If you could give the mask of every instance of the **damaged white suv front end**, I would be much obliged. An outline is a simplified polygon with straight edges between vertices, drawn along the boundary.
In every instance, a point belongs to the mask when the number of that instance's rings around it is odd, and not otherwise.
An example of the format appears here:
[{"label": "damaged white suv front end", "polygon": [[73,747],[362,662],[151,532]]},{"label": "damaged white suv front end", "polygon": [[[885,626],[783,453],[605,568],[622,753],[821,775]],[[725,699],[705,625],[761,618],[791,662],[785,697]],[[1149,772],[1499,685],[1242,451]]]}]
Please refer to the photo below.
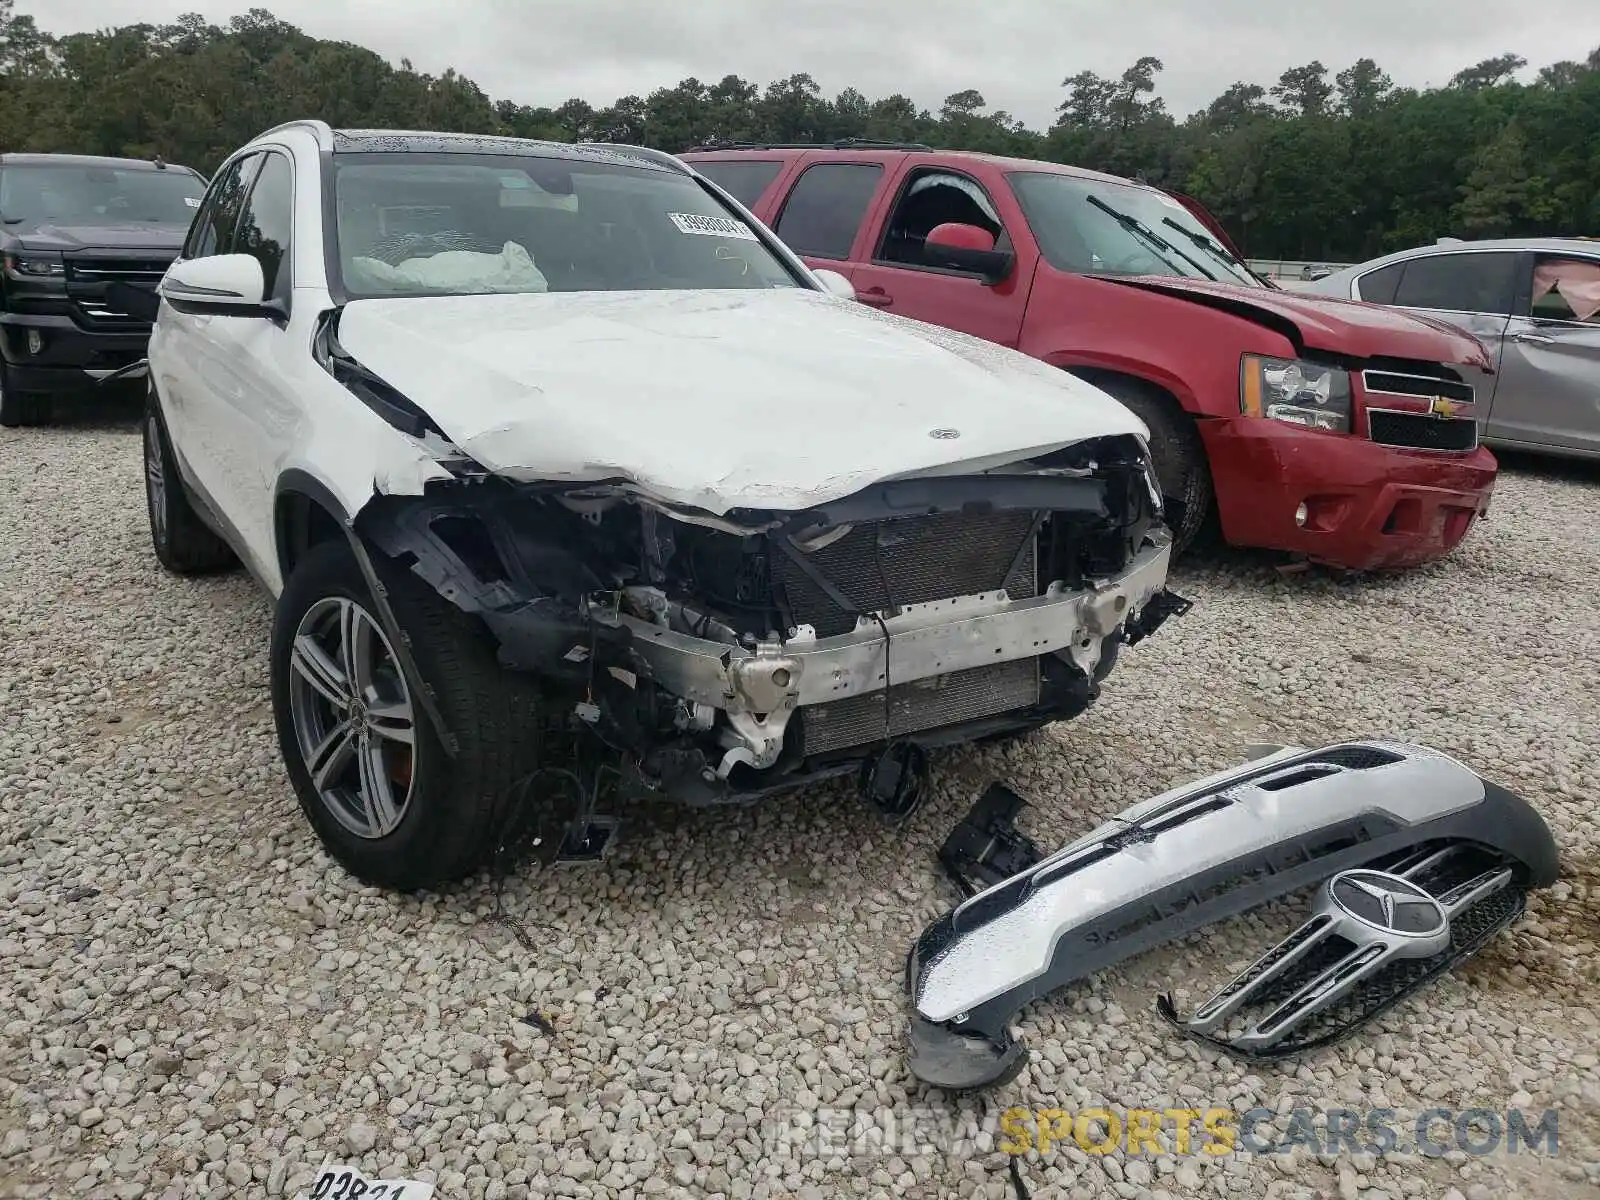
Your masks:
[{"label": "damaged white suv front end", "polygon": [[[328,849],[361,877],[402,888],[430,885],[475,869],[515,824],[576,856],[593,850],[612,782],[696,804],[738,803],[849,771],[888,815],[910,811],[931,747],[1014,733],[1083,712],[1126,645],[1184,606],[1165,589],[1170,549],[1141,422],[1104,393],[1028,357],[939,328],[878,314],[839,297],[743,210],[677,160],[650,151],[438,135],[340,132],[303,122],[264,134],[220,170],[183,257],[166,279],[153,344],[146,462],[156,551],[170,568],[203,569],[236,554],[278,598],[273,701],[290,778]],[[243,209],[233,247],[203,232]]]}]

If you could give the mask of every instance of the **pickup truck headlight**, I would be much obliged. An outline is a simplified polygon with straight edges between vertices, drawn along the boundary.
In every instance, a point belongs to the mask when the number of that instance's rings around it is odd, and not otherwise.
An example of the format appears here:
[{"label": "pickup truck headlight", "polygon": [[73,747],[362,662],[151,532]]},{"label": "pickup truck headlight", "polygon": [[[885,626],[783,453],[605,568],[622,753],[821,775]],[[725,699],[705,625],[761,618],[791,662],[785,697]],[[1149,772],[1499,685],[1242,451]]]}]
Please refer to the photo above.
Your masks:
[{"label": "pickup truck headlight", "polygon": [[1310,428],[1335,432],[1348,432],[1351,426],[1351,385],[1348,371],[1309,361],[1245,355],[1241,365],[1240,409],[1244,415],[1278,419]]},{"label": "pickup truck headlight", "polygon": [[64,262],[61,255],[42,252],[7,253],[4,257],[5,276],[14,280],[32,282],[41,282],[55,280],[64,282],[65,275]]}]

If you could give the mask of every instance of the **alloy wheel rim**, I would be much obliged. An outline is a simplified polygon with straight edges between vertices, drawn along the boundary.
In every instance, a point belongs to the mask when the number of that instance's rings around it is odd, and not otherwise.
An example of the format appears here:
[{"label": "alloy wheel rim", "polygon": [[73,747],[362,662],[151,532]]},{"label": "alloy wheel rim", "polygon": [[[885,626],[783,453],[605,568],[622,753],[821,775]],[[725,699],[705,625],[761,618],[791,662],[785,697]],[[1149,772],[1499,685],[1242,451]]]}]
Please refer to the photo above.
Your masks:
[{"label": "alloy wheel rim", "polygon": [[159,431],[155,418],[151,416],[147,420],[145,444],[145,468],[148,500],[152,524],[157,541],[164,545],[167,539],[166,485],[162,448],[160,444]]},{"label": "alloy wheel rim", "polygon": [[291,647],[289,704],[295,738],[302,762],[323,805],[350,832],[369,841],[386,837],[398,827],[406,815],[415,785],[415,719],[411,695],[393,649],[376,620],[361,604],[340,595],[319,600],[301,618]]}]

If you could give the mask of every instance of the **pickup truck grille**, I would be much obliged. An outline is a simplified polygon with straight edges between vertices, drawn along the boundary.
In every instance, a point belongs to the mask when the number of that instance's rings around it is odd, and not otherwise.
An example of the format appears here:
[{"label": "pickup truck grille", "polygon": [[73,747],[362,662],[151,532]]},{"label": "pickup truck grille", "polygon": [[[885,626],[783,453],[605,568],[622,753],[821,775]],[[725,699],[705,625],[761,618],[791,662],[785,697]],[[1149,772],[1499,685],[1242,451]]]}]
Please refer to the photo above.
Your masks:
[{"label": "pickup truck grille", "polygon": [[86,324],[143,324],[129,314],[119,311],[106,302],[106,286],[117,281],[151,289],[159,283],[176,255],[166,257],[145,255],[134,257],[67,257],[65,265],[68,298]]},{"label": "pickup truck grille", "polygon": [[1478,425],[1474,418],[1443,418],[1424,413],[1376,409],[1368,408],[1368,418],[1371,441],[1392,446],[1446,452],[1470,452],[1478,446]]},{"label": "pickup truck grille", "polygon": [[[975,515],[955,513],[860,523],[838,540],[804,556],[814,570],[866,614],[897,606],[1007,590],[1013,599],[1037,595],[1032,513],[1016,511]],[[811,624],[820,638],[853,631],[857,614],[843,611],[788,554],[775,554],[779,578],[796,624]]]},{"label": "pickup truck grille", "polygon": [[1459,380],[1391,371],[1367,370],[1363,372],[1363,384],[1368,393],[1399,395],[1428,399],[1442,397],[1460,404],[1472,405],[1476,399],[1472,385]]}]

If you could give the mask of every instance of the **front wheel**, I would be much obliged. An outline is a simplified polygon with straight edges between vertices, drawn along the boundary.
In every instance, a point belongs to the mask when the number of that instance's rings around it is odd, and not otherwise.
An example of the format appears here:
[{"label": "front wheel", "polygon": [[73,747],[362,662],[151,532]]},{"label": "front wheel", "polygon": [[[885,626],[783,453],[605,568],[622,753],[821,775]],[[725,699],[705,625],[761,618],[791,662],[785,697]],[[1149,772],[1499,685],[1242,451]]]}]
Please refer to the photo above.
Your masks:
[{"label": "front wheel", "polygon": [[1214,519],[1214,494],[1208,459],[1194,420],[1169,395],[1137,380],[1125,378],[1099,378],[1091,381],[1141,418],[1150,430],[1150,449],[1166,512],[1166,521],[1173,534],[1174,557],[1199,541],[1203,532],[1210,532]]},{"label": "front wheel", "polygon": [[412,655],[459,747],[455,758],[449,758],[377,612],[354,551],[340,540],[313,546],[291,574],[278,602],[271,651],[271,693],[281,752],[302,809],[329,853],[356,877],[374,885],[408,891],[445,885],[483,866],[496,845],[511,788],[532,769],[538,708],[533,687],[499,667],[488,632],[406,571],[378,562],[391,607],[408,637]]}]

